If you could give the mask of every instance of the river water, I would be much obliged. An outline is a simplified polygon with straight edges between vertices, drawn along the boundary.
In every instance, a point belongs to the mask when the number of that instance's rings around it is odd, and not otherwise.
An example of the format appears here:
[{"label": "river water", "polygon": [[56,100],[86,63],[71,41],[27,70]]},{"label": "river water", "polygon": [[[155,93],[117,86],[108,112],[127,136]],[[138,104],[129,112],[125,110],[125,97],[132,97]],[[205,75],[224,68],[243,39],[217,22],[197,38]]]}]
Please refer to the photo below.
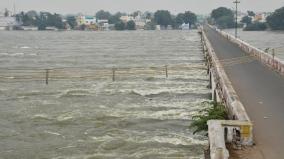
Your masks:
[{"label": "river water", "polygon": [[[284,61],[284,31],[244,31],[241,29],[238,30],[238,31],[240,39],[241,39],[258,48],[262,50],[265,50],[266,48],[270,48],[269,53],[272,53],[272,48],[276,49],[275,50],[275,55],[283,61]],[[235,34],[235,30],[233,29],[226,29],[225,31],[233,35]]]},{"label": "river water", "polygon": [[[114,32],[40,32],[4,31],[0,32],[0,154],[0,158],[15,159],[49,158],[58,159],[69,158],[73,159],[116,158],[126,159],[141,158],[187,158],[203,158],[203,148],[208,142],[204,134],[192,135],[194,130],[189,128],[192,115],[197,113],[200,109],[210,106],[203,101],[209,101],[210,91],[207,87],[208,83],[208,78],[204,64],[199,35],[195,31],[156,31]],[[112,81],[112,68],[116,68],[115,73],[115,82]],[[45,69],[50,69],[48,73],[48,85],[45,84],[46,73]],[[165,65],[168,65],[168,77],[166,80]]]}]

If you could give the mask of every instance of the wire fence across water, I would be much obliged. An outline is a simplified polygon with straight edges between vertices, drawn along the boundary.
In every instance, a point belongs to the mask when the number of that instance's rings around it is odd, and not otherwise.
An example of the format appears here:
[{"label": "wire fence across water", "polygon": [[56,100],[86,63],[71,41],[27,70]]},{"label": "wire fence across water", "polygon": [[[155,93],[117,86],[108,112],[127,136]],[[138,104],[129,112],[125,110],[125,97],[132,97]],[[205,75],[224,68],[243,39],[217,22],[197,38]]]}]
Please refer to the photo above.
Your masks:
[{"label": "wire fence across water", "polygon": [[74,79],[83,80],[110,80],[114,81],[120,79],[137,78],[141,78],[158,77],[156,76],[167,78],[172,75],[180,75],[191,70],[205,70],[206,68],[203,64],[199,63],[197,64],[186,64],[172,65],[168,65],[153,67],[126,67],[114,68],[116,67],[110,68],[97,68],[87,67],[83,68],[77,67],[55,68],[44,69],[32,68],[0,68],[0,81],[4,82],[25,81],[44,81],[47,85],[49,81],[62,80],[76,80]]}]

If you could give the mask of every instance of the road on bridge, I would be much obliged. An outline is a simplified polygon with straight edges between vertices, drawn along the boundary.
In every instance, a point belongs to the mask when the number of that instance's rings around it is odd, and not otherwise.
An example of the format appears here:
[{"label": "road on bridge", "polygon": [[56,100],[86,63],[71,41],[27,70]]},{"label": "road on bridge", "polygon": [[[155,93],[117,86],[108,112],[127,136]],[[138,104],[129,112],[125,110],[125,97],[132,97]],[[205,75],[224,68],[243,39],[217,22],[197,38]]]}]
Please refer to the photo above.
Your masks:
[{"label": "road on bridge", "polygon": [[[252,57],[245,57],[251,59],[246,62],[242,62],[232,65],[224,65],[224,68],[238,95],[254,125],[254,137],[257,149],[260,151],[262,157],[266,159],[284,159],[284,77],[280,75],[263,65]],[[237,46],[237,45],[230,42],[215,31],[207,26],[204,27],[207,36],[213,47],[219,60],[228,61],[233,58],[241,58],[248,55]]]}]

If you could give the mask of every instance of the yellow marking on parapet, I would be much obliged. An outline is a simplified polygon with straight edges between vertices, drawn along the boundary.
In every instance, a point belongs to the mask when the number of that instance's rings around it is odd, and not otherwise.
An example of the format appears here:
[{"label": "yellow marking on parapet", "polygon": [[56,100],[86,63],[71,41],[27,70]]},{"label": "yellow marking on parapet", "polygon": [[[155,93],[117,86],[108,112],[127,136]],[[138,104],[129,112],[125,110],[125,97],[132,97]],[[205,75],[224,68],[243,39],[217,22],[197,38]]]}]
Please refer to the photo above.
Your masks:
[{"label": "yellow marking on parapet", "polygon": [[251,136],[251,133],[250,135],[251,131],[251,126],[249,125],[242,125],[241,128],[241,136],[247,138]]}]

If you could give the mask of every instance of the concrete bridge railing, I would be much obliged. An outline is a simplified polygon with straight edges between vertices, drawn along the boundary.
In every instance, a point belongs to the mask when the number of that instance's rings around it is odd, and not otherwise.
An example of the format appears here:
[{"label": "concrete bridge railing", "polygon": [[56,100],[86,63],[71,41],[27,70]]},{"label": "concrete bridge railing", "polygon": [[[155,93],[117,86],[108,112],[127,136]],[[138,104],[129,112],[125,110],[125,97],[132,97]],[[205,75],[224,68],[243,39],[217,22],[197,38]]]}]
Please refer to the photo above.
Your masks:
[{"label": "concrete bridge railing", "polygon": [[253,56],[259,60],[260,62],[269,67],[275,70],[281,74],[282,75],[284,75],[284,61],[277,57],[276,58],[274,54],[269,54],[253,46],[242,40],[237,38],[230,34],[220,30],[212,26],[209,26],[213,29],[217,31],[221,35],[233,43],[238,45],[243,51],[247,53],[251,56]]},{"label": "concrete bridge railing", "polygon": [[[233,120],[226,121],[214,120],[208,122],[208,129],[210,148],[210,153],[211,159],[226,159],[230,156],[226,147],[226,142],[232,142],[233,135],[239,132],[239,140],[241,145],[253,145],[253,140],[252,125],[250,120],[243,105],[240,101],[238,96],[233,87],[220,61],[215,53],[213,48],[211,44],[206,35],[206,32],[201,27],[201,36],[208,67],[209,71],[212,94],[213,99],[225,105],[228,112],[229,118]],[[229,129],[232,132],[228,132]]]}]

